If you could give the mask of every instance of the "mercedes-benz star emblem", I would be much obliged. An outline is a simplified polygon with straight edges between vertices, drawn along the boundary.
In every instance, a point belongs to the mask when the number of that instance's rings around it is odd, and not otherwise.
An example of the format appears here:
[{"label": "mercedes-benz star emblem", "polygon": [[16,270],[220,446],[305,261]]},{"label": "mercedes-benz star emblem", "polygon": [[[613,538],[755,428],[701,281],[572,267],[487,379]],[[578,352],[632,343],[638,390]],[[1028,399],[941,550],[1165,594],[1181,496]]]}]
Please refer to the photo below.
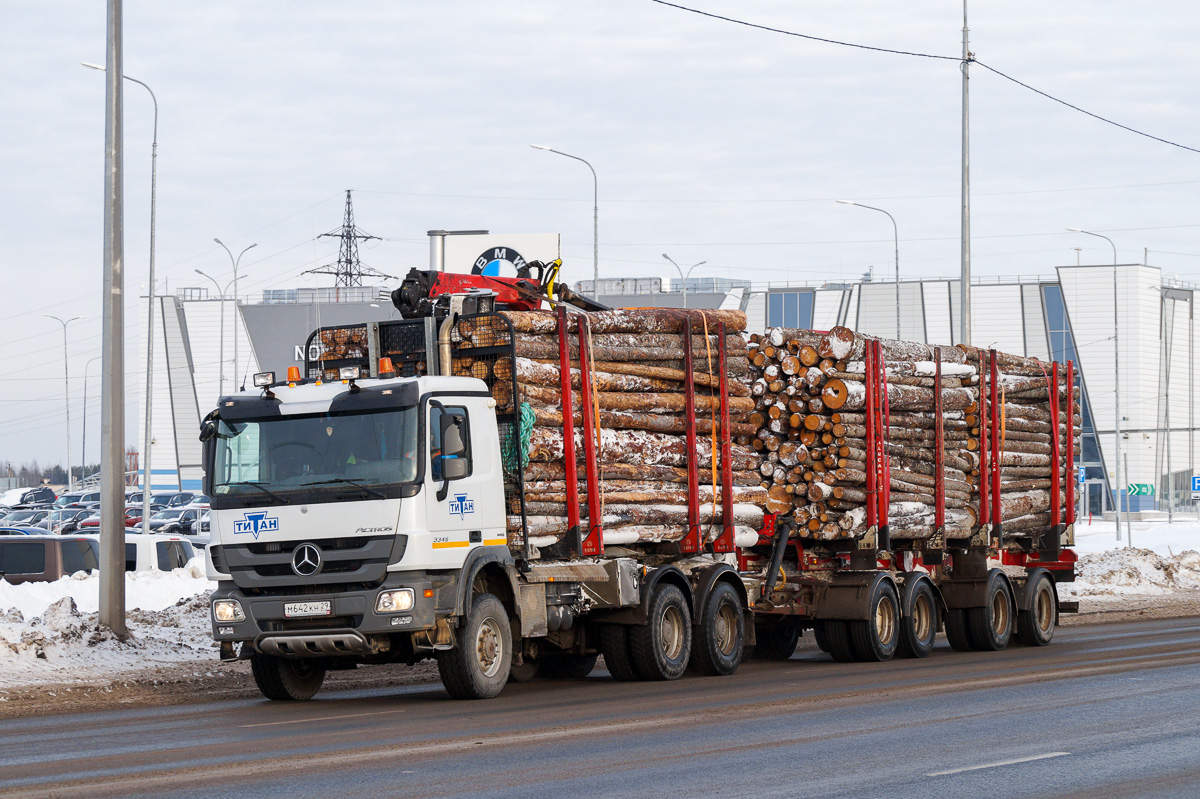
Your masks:
[{"label": "mercedes-benz star emblem", "polygon": [[302,577],[311,577],[320,571],[322,564],[322,557],[320,548],[311,543],[304,543],[294,549],[292,560],[292,568],[295,574]]}]

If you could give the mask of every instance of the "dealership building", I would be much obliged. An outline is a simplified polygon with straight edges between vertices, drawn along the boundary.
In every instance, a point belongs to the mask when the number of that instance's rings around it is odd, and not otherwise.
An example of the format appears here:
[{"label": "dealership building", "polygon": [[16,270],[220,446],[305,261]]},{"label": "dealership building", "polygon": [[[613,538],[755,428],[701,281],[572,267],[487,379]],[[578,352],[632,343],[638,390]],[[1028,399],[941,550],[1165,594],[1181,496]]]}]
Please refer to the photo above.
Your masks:
[{"label": "dealership building", "polygon": [[[1197,439],[1194,301],[1200,286],[1164,279],[1158,267],[1126,263],[1118,266],[1063,266],[1050,274],[973,281],[971,293],[972,344],[1050,361],[1075,361],[1083,383],[1083,448],[1080,462],[1081,496],[1085,511],[1096,514],[1112,509],[1115,495],[1133,512],[1191,509],[1192,474],[1196,474]],[[197,424],[223,394],[239,388],[254,372],[303,365],[305,339],[317,327],[399,317],[388,296],[394,285],[266,290],[259,297],[221,300],[201,288],[183,288],[156,299],[152,438],[153,485],[198,489],[202,470]],[[778,326],[824,330],[840,324],[874,336],[953,346],[960,341],[960,289],[958,279],[926,279],[896,282],[770,283],[707,277],[683,281],[641,277],[577,282],[574,288],[612,307],[739,308],[747,313],[749,331]],[[556,234],[490,235],[485,232],[430,231],[430,267],[458,273],[511,274],[515,263],[559,258],[559,238]],[[1119,473],[1115,429],[1119,398],[1121,439]]]}]

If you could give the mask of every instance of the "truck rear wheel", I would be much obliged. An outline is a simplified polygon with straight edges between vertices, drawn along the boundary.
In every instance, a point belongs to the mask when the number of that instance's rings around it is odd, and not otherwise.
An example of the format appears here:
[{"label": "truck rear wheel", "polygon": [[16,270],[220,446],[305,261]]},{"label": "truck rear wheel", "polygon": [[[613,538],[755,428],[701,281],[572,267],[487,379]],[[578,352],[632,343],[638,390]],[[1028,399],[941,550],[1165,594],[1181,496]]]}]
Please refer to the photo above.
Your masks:
[{"label": "truck rear wheel", "polygon": [[909,591],[907,612],[902,620],[900,645],[897,654],[907,657],[926,657],[932,653],[938,628],[937,606],[933,591],[929,583],[922,579],[916,582]]},{"label": "truck rear wheel", "polygon": [[945,632],[949,645],[956,651],[971,651],[973,647],[968,636],[967,627],[966,611],[961,608],[949,608],[944,619]]},{"label": "truck rear wheel", "polygon": [[597,662],[598,656],[594,654],[588,655],[568,653],[562,654],[547,655],[542,658],[540,675],[549,679],[586,679],[594,669]]},{"label": "truck rear wheel", "polygon": [[1044,573],[1036,577],[1033,583],[1028,587],[1031,597],[1030,609],[1018,613],[1016,637],[1023,644],[1029,646],[1044,646],[1050,643],[1053,636],[1058,616],[1055,587],[1050,577]]},{"label": "truck rear wheel", "polygon": [[823,622],[825,639],[829,647],[827,650],[836,662],[851,662],[856,659],[851,638],[850,623],[844,620],[828,620]]},{"label": "truck rear wheel", "polygon": [[688,665],[691,647],[691,616],[687,602],[682,592],[677,586],[667,583],[660,583],[654,590],[650,603],[646,624],[630,627],[629,632],[629,643],[632,662],[638,674],[642,679],[655,681],[674,680],[682,676]]},{"label": "truck rear wheel", "polygon": [[888,660],[894,656],[900,640],[900,624],[901,616],[898,596],[892,583],[887,580],[879,580],[872,591],[868,607],[869,616],[867,620],[853,621],[849,623],[854,654],[857,660],[865,662],[879,662]]},{"label": "truck rear wheel", "polygon": [[719,582],[714,585],[706,600],[698,624],[693,628],[692,641],[691,665],[699,674],[713,676],[732,675],[741,663],[745,648],[745,625],[741,599],[736,589],[727,582]]},{"label": "truck rear wheel", "polygon": [[628,682],[637,680],[638,676],[632,661],[629,646],[628,633],[629,629],[627,625],[613,624],[601,624],[600,629],[601,649],[608,671],[616,681]]},{"label": "truck rear wheel", "polygon": [[781,625],[772,627],[760,626],[756,629],[756,643],[754,649],[754,658],[764,660],[788,660],[794,654],[801,636],[801,631],[798,625]]},{"label": "truck rear wheel", "polygon": [[436,652],[439,673],[444,687],[452,697],[462,699],[479,699],[495,697],[502,691],[509,678],[513,648],[510,623],[507,611],[497,597],[484,592],[475,596],[469,614],[456,633],[456,644],[454,648]]},{"label": "truck rear wheel", "polygon": [[1011,638],[1014,626],[1013,613],[1013,598],[1008,583],[999,571],[993,571],[989,577],[986,591],[984,608],[967,608],[967,632],[972,648],[982,651],[996,651],[1006,648]]},{"label": "truck rear wheel", "polygon": [[260,691],[266,698],[274,701],[305,700],[311,699],[319,690],[323,682],[326,670],[306,660],[281,657],[257,653],[251,656],[251,669],[256,684]]}]

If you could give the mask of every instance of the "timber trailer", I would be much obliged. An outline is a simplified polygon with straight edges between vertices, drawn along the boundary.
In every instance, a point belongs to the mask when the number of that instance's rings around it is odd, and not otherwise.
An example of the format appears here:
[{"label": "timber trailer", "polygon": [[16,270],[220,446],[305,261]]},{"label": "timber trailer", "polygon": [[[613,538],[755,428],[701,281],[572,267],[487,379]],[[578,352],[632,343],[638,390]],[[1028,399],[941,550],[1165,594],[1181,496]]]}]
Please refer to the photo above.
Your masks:
[{"label": "timber trailer", "polygon": [[[318,329],[307,343],[304,373],[292,366],[285,380],[268,371],[254,376],[254,389],[224,396],[200,424],[213,539],[205,554],[208,576],[219,583],[211,598],[211,622],[222,660],[248,659],[261,693],[272,700],[311,699],[329,670],[436,659],[443,685],[456,698],[489,698],[535,674],[586,677],[600,654],[617,680],[674,680],[686,672],[731,675],[751,648],[766,657],[789,658],[804,628],[837,660],[886,660],[898,652],[927,656],[943,623],[955,649],[1000,649],[1015,632],[1028,644],[1049,643],[1061,609],[1055,585],[1073,578],[1072,503],[1055,509],[1054,536],[1001,546],[1000,528],[984,515],[970,539],[893,546],[888,537],[886,488],[869,510],[873,530],[864,540],[804,547],[769,513],[759,534],[737,539],[728,520],[712,542],[700,532],[697,470],[689,465],[688,530],[681,540],[650,545],[606,546],[602,526],[581,515],[578,495],[568,492],[568,532],[555,547],[532,547],[525,510],[521,410],[513,327],[497,304],[530,309],[557,293],[563,398],[573,397],[568,330],[578,331],[583,453],[575,453],[574,418],[564,413],[565,471],[597,508],[599,476],[589,384],[588,315],[566,310],[575,297],[548,284],[480,277],[474,287],[427,274],[394,292],[393,301],[413,318]],[[720,390],[723,519],[732,519],[728,391]],[[887,459],[873,437],[872,480],[887,486]],[[873,413],[884,413],[877,384],[887,378],[880,368],[872,379]],[[688,444],[695,453],[695,414],[689,401]],[[722,348],[719,366],[722,383],[729,378]],[[478,364],[465,375],[454,364]],[[692,373],[690,345],[684,372]]]}]

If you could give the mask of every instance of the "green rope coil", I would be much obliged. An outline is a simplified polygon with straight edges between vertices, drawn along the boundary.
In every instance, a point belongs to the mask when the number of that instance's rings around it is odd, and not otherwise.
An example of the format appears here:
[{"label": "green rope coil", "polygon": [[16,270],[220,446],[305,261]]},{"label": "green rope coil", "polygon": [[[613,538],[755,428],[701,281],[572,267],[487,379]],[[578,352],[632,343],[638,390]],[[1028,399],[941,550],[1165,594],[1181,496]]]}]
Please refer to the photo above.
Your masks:
[{"label": "green rope coil", "polygon": [[513,473],[523,469],[528,461],[528,453],[532,431],[536,420],[534,412],[528,402],[521,402],[517,429],[504,443],[502,454],[503,464],[506,472]]}]

